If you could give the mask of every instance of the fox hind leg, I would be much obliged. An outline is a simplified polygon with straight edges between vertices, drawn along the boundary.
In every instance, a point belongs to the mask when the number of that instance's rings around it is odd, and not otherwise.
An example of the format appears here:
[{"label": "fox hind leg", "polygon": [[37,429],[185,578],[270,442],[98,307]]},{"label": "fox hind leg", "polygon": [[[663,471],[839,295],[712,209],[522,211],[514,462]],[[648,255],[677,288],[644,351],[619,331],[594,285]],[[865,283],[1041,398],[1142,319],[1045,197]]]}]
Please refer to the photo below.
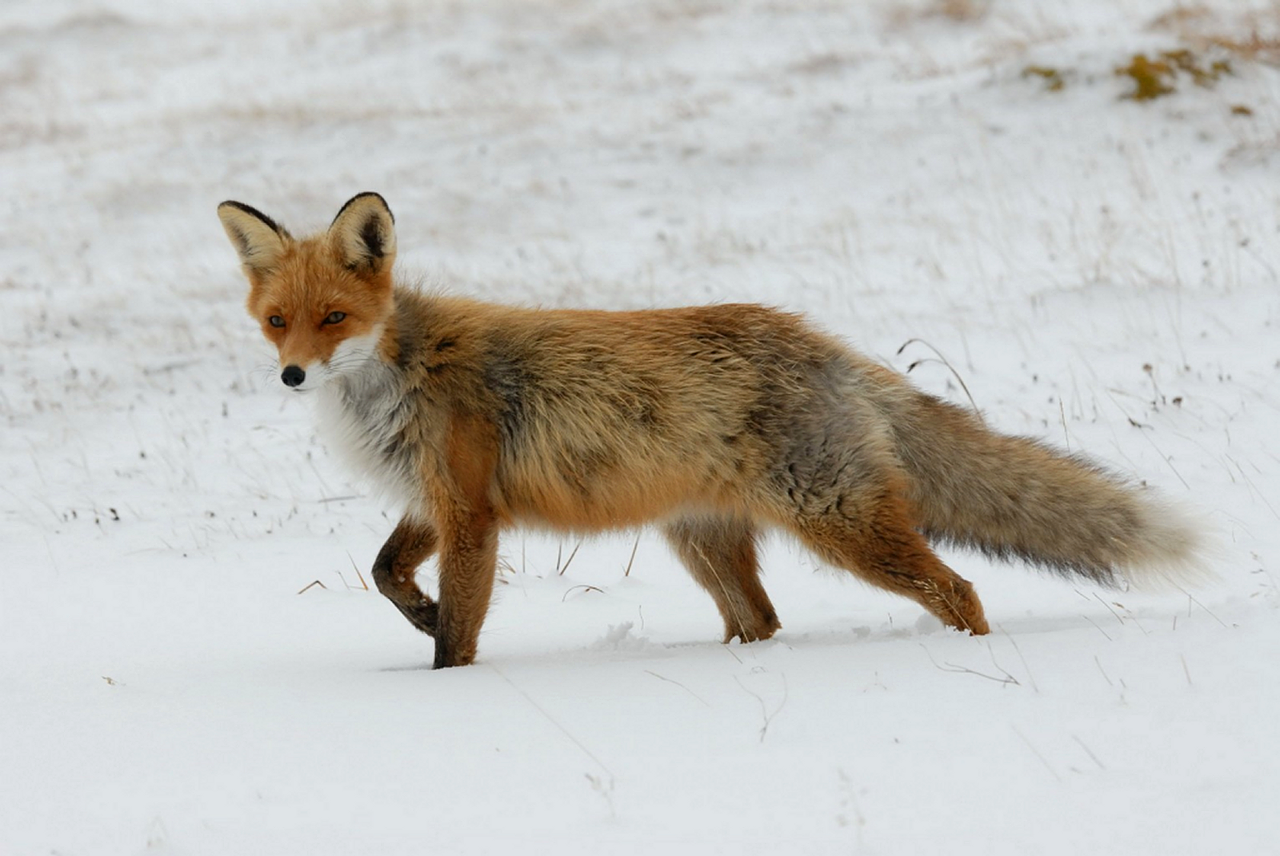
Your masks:
[{"label": "fox hind leg", "polygon": [[724,621],[726,643],[736,637],[746,642],[770,638],[781,626],[774,609],[759,579],[759,568],[755,543],[756,530],[749,521],[730,517],[686,517],[666,525],[664,535],[693,577],[712,597]]},{"label": "fox hind leg", "polygon": [[899,486],[890,478],[883,483],[841,487],[839,500],[824,506],[820,512],[800,510],[789,526],[809,548],[826,560],[879,587],[913,599],[947,625],[979,636],[990,632],[981,604],[972,585],[953,571],[934,554],[918,530]]}]

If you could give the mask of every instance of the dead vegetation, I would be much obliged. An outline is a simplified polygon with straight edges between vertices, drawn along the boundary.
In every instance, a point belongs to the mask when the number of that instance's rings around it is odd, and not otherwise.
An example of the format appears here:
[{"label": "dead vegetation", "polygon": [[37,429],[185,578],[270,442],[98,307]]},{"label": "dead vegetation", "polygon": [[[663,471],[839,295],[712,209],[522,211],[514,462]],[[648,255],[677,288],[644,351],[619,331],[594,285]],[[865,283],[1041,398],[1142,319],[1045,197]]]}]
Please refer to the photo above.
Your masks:
[{"label": "dead vegetation", "polygon": [[980,21],[987,17],[992,0],[928,0],[928,2],[918,5],[893,6],[887,17],[890,27],[897,29],[906,27],[916,22],[939,19],[957,23],[970,23]]},{"label": "dead vegetation", "polygon": [[1191,49],[1200,52],[1215,50],[1228,54],[1238,60],[1280,66],[1280,4],[1273,3],[1268,9],[1255,9],[1232,13],[1211,9],[1203,5],[1178,5],[1153,19],[1150,25],[1152,30],[1171,34]]},{"label": "dead vegetation", "polygon": [[953,21],[962,22],[979,20],[987,14],[990,6],[990,0],[933,0],[926,11],[926,16],[946,18]]},{"label": "dead vegetation", "polygon": [[[1175,93],[1181,83],[1187,82],[1203,88],[1210,88],[1223,77],[1234,74],[1233,61],[1218,51],[1198,52],[1188,48],[1178,48],[1148,54],[1142,53],[1133,54],[1128,61],[1114,69],[1115,75],[1128,79],[1132,84],[1132,89],[1120,96],[1126,100],[1149,101]],[[1075,74],[1074,70],[1044,65],[1031,64],[1021,71],[1021,78],[1041,81],[1046,92],[1059,92],[1065,89],[1069,79]],[[1243,105],[1234,105],[1231,112],[1241,115],[1248,115],[1252,112]]]},{"label": "dead vegetation", "polygon": [[1186,48],[1159,52],[1153,56],[1135,53],[1128,64],[1115,68],[1117,76],[1128,77],[1134,84],[1134,89],[1121,97],[1138,101],[1148,101],[1177,92],[1176,84],[1183,75],[1190,79],[1194,85],[1209,88],[1222,77],[1233,73],[1231,62],[1225,59],[1207,59]]},{"label": "dead vegetation", "polygon": [[1065,88],[1066,82],[1063,74],[1059,69],[1046,66],[1032,65],[1026,67],[1022,72],[1022,78],[1034,78],[1042,80],[1046,91],[1055,92],[1061,91]]}]

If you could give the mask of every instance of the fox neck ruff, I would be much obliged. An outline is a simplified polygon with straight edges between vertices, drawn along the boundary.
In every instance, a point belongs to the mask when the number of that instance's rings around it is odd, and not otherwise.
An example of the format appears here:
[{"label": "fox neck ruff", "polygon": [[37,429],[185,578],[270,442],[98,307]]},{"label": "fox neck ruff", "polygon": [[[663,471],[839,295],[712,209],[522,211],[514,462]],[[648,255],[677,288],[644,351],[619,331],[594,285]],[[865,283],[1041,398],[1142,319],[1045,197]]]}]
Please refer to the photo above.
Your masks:
[{"label": "fox neck ruff", "polygon": [[423,511],[414,507],[420,500],[421,492],[417,489],[416,462],[407,435],[414,419],[411,394],[406,388],[402,369],[383,359],[379,342],[385,331],[379,330],[367,338],[373,341],[352,345],[352,357],[343,360],[341,369],[319,390],[316,418],[322,441],[357,478],[368,483],[375,493],[411,511]]}]

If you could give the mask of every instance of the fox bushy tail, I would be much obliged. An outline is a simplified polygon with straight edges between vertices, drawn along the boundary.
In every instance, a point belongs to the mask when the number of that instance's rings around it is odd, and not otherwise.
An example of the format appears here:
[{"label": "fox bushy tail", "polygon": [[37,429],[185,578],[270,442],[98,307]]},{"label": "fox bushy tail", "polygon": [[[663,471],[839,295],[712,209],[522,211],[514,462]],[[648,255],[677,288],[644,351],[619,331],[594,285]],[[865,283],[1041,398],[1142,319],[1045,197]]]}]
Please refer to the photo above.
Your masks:
[{"label": "fox bushy tail", "polygon": [[1193,579],[1201,567],[1202,527],[1186,512],[1083,458],[1057,451],[1035,440],[993,433],[974,414],[915,390],[888,404],[900,458],[910,480],[910,495],[927,538],[977,550],[998,558],[1019,558],[1067,577],[1082,577],[1111,588],[1131,584],[1141,588]]}]

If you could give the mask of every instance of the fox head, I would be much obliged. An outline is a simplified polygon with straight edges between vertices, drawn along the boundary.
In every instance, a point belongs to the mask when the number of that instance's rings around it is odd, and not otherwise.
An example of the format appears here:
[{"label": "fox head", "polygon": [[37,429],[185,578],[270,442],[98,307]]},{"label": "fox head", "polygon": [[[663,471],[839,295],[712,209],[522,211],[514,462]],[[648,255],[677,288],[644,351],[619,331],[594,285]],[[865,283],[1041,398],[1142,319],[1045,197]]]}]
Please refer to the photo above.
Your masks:
[{"label": "fox head", "polygon": [[394,309],[391,271],[396,251],[393,216],[384,199],[376,193],[361,193],[343,205],[326,232],[299,240],[263,213],[240,202],[226,201],[218,206],[218,216],[239,257],[250,285],[246,308],[259,322],[265,337],[278,348],[282,383],[298,391],[312,390],[376,357],[389,358],[386,334]]}]

